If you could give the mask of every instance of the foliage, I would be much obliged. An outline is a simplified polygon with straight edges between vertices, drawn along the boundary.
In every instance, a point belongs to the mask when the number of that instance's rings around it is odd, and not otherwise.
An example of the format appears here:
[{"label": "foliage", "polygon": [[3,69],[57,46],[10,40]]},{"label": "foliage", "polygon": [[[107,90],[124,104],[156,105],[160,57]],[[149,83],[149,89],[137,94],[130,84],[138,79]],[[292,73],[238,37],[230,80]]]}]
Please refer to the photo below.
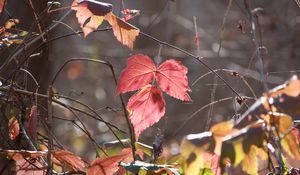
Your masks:
[{"label": "foliage", "polygon": [[[10,162],[14,162],[11,169],[18,175],[29,174],[35,175],[50,174],[76,174],[99,175],[128,174],[151,175],[174,175],[184,174],[191,175],[232,174],[240,170],[247,174],[258,174],[261,162],[268,161],[268,168],[271,174],[299,174],[299,169],[292,167],[288,167],[287,159],[300,160],[300,146],[298,125],[295,119],[299,114],[300,92],[300,81],[296,75],[283,84],[265,92],[249,107],[246,103],[246,98],[241,96],[226,80],[198,57],[186,51],[142,32],[128,21],[140,14],[139,10],[127,9],[123,6],[120,12],[124,17],[114,15],[112,4],[102,2],[94,0],[73,0],[71,7],[62,7],[76,11],[76,17],[82,31],[74,32],[63,37],[83,33],[85,38],[93,32],[97,32],[104,20],[111,26],[104,30],[111,30],[119,42],[133,51],[137,36],[142,35],[155,41],[160,45],[159,58],[161,53],[162,45],[168,46],[193,58],[206,67],[229,88],[236,97],[236,102],[247,106],[247,110],[239,117],[217,123],[207,131],[199,133],[186,135],[181,141],[180,150],[176,155],[171,155],[164,152],[167,147],[163,147],[162,138],[158,135],[151,146],[138,142],[145,130],[161,120],[166,112],[166,102],[163,92],[172,97],[184,102],[192,102],[190,95],[191,90],[187,74],[189,70],[182,62],[174,59],[167,59],[161,63],[143,54],[134,54],[127,59],[127,66],[121,73],[118,80],[115,75],[114,67],[110,62],[96,59],[75,59],[65,62],[49,84],[47,94],[38,93],[39,84],[32,74],[25,69],[32,54],[49,41],[44,38],[54,27],[52,26],[44,30],[38,25],[40,32],[37,36],[17,27],[21,20],[10,18],[0,28],[0,45],[8,47],[24,44],[24,47],[16,47],[16,51],[12,55],[0,68],[5,67],[14,60],[17,64],[14,75],[2,82],[0,86],[0,117],[6,122],[1,132],[3,138],[8,137],[8,146],[0,149],[0,153]],[[127,133],[112,123],[108,122],[89,106],[82,102],[60,94],[55,90],[54,85],[57,77],[70,61],[89,61],[105,65],[109,67],[116,83],[115,94],[119,96],[129,132],[130,139],[120,139]],[[89,161],[87,157],[79,156],[60,144],[55,137],[53,121],[54,117],[69,122],[79,129],[90,141],[94,148],[96,157]],[[81,119],[77,112],[103,123],[117,140],[109,143],[100,144],[93,138],[93,134]],[[32,91],[18,84],[16,77],[21,70],[33,79],[37,87]],[[58,105],[73,114],[76,119],[60,118],[53,115],[54,105]],[[256,13],[259,9],[250,10],[245,0],[245,10],[250,12],[251,18],[258,18]],[[138,91],[128,99],[126,107],[122,94]],[[61,100],[67,99],[86,109],[77,108]],[[38,40],[44,40],[38,47],[27,52],[27,49],[33,46]],[[6,4],[5,0],[0,0],[0,13],[3,13]],[[252,32],[255,33],[253,26],[259,26],[259,22],[255,23],[251,20]],[[229,71],[233,77],[243,77],[236,72]],[[240,23],[238,27],[245,33],[245,24]],[[82,71],[73,70],[76,78]],[[49,2],[51,10],[53,4],[60,2]],[[261,52],[263,46],[259,46],[257,52]],[[38,21],[35,11],[30,0],[31,6]],[[274,162],[279,166],[277,171]],[[43,107],[42,103],[46,103],[47,107]],[[14,148],[11,143],[19,146]],[[16,59],[22,56],[20,60]]]}]

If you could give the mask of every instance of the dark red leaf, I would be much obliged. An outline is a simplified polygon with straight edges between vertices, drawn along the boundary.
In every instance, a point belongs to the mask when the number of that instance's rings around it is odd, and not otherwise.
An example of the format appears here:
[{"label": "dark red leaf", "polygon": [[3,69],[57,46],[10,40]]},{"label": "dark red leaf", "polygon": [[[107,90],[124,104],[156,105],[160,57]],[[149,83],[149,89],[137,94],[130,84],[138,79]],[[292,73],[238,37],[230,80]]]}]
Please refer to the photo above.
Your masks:
[{"label": "dark red leaf", "polygon": [[85,163],[81,160],[82,159],[71,152],[64,150],[55,150],[57,151],[52,151],[52,156],[53,154],[54,158],[58,159],[59,161],[63,161],[73,168],[73,169],[77,170],[84,171],[85,167]]},{"label": "dark red leaf", "polygon": [[188,80],[186,75],[188,71],[186,67],[182,65],[180,61],[177,61],[172,59],[166,61],[160,65],[158,69],[156,78],[159,85],[161,89],[169,95],[178,99],[185,101],[191,101],[190,97],[187,93],[187,91],[191,91],[191,90],[188,85]]},{"label": "dark red leaf", "polygon": [[36,139],[36,133],[38,120],[37,115],[37,106],[35,105],[31,107],[31,111],[29,116],[28,127],[29,134],[32,140],[35,141]]},{"label": "dark red leaf", "polygon": [[152,82],[155,75],[156,68],[155,65],[151,59],[147,56],[140,54],[129,57],[127,62],[127,66],[122,72],[119,79],[118,84],[116,91],[116,95],[123,93],[136,90]]},{"label": "dark red leaf", "polygon": [[138,92],[130,98],[128,103],[127,108],[130,114],[130,118],[131,122],[133,125],[136,136],[138,138],[142,131],[151,126],[162,118],[165,113],[165,102],[162,93],[159,89],[154,86],[150,85],[148,85],[144,87]]}]

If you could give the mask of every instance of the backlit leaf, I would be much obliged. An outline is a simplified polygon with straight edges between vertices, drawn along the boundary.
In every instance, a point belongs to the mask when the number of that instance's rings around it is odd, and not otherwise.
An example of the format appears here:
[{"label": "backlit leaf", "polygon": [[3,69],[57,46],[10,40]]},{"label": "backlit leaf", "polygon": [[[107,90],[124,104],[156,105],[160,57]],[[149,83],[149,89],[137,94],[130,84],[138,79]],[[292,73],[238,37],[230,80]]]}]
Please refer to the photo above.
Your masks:
[{"label": "backlit leaf", "polygon": [[132,153],[130,149],[124,149],[120,154],[113,156],[102,158],[98,158],[94,160],[88,168],[87,171],[87,175],[112,175],[117,172],[120,168],[119,166],[119,162],[126,162],[128,163],[133,161]]},{"label": "backlit leaf", "polygon": [[289,132],[289,133],[284,136],[284,137],[281,141],[282,146],[283,148],[288,154],[291,158],[295,158],[299,160],[300,160],[300,147],[299,142],[297,136],[298,135],[294,132]]},{"label": "backlit leaf", "polygon": [[11,140],[15,140],[17,136],[18,136],[20,132],[20,128],[18,120],[17,121],[16,116],[15,118],[14,116],[10,118],[8,123],[9,131],[9,136]]},{"label": "backlit leaf", "polygon": [[81,27],[84,33],[85,37],[93,31],[97,29],[102,23],[105,15],[110,12],[112,11],[112,5],[107,3],[100,2],[95,0],[74,0],[72,5],[72,9],[76,11],[76,16]]},{"label": "backlit leaf", "polygon": [[[272,126],[278,128],[280,136],[281,136],[286,133],[289,129],[291,129],[293,125],[293,121],[292,117],[286,114],[275,112],[269,112],[269,114],[267,115],[260,115],[271,128]],[[276,132],[275,135],[277,135]]]},{"label": "backlit leaf", "polygon": [[215,144],[214,153],[217,153],[215,154],[219,155],[221,154],[222,138],[227,135],[231,134],[237,130],[232,128],[234,125],[232,120],[228,120],[230,121],[221,122],[216,124],[211,127],[210,131],[212,132],[214,140],[215,140]]},{"label": "backlit leaf", "polygon": [[250,150],[244,157],[241,163],[241,166],[244,172],[245,172],[252,175],[253,174],[257,174],[258,170],[258,159],[257,155],[258,153],[258,149],[255,145],[251,145]]},{"label": "backlit leaf", "polygon": [[81,160],[82,159],[71,152],[64,150],[56,150],[51,152],[54,157],[55,158],[66,163],[74,169],[77,170],[84,171],[85,167],[85,163]]},{"label": "backlit leaf", "polygon": [[[256,156],[259,155],[263,158],[265,157],[262,152],[257,150],[256,148],[262,148],[263,146],[264,134],[263,125],[263,121],[259,121],[256,123],[248,126],[238,131],[228,135],[223,138],[222,148],[221,155],[221,167],[223,170],[223,172],[228,160],[232,165],[236,167],[237,166],[241,163],[250,161],[253,163],[247,166],[256,166],[256,167],[246,168],[246,164],[241,166],[246,171],[253,171],[257,170],[257,166],[258,165],[257,161]],[[253,150],[253,145],[255,148],[255,150]]]},{"label": "backlit leaf", "polygon": [[19,23],[19,19],[10,19],[5,22],[5,27],[6,29],[10,29],[15,26],[15,25]]},{"label": "backlit leaf", "polygon": [[272,97],[276,97],[282,94],[285,94],[289,96],[296,97],[300,94],[300,82],[297,76],[295,74],[292,78],[282,85],[278,86],[267,93],[268,96]]},{"label": "backlit leaf", "polygon": [[211,168],[211,165],[215,166],[215,162],[212,163],[210,159],[212,158],[212,153],[208,153],[207,151],[209,150],[213,150],[214,144],[215,143],[211,132],[202,132],[204,133],[195,134],[191,134],[185,137],[182,142],[181,145],[181,154],[184,159],[185,160],[183,164],[184,172],[186,174],[198,174],[205,168]]},{"label": "backlit leaf", "polygon": [[128,103],[127,108],[130,114],[130,119],[132,124],[134,128],[135,133],[137,137],[138,138],[142,131],[151,126],[162,118],[165,113],[165,102],[161,91],[157,88],[151,85],[148,85],[144,87],[138,92],[130,98]]},{"label": "backlit leaf", "polygon": [[188,80],[186,75],[188,71],[186,67],[182,65],[180,61],[175,61],[177,60],[170,59],[161,64],[158,68],[157,74],[156,76],[157,82],[162,90],[172,97],[185,101],[191,101],[191,97],[187,94],[188,90],[190,93],[191,89],[188,85]]},{"label": "backlit leaf", "polygon": [[42,164],[39,160],[35,159],[20,159],[15,161],[16,163],[15,167],[16,175],[46,175],[47,173],[46,169],[47,167]]},{"label": "backlit leaf", "polygon": [[131,49],[133,49],[134,45],[134,42],[136,38],[139,34],[140,30],[132,25],[124,21],[112,13],[107,13],[109,14],[105,15],[105,18],[110,24],[112,26],[113,32],[118,41],[127,46]]},{"label": "backlit leaf", "polygon": [[131,56],[127,61],[127,66],[122,72],[119,79],[117,88],[116,89],[116,93],[118,96],[118,94],[136,90],[152,82],[155,75],[156,68],[155,65],[151,59],[147,56],[140,54],[136,54],[138,55]]},{"label": "backlit leaf", "polygon": [[186,93],[191,90],[188,85],[188,80],[186,75],[187,73],[187,68],[181,64],[181,62],[172,59],[166,61],[160,65],[157,69],[153,61],[147,56],[140,54],[132,56],[128,59],[127,67],[122,71],[116,91],[117,94],[124,93],[130,91],[136,90],[152,82],[155,78],[160,88],[169,95],[175,98],[185,101],[191,101],[191,97]]}]

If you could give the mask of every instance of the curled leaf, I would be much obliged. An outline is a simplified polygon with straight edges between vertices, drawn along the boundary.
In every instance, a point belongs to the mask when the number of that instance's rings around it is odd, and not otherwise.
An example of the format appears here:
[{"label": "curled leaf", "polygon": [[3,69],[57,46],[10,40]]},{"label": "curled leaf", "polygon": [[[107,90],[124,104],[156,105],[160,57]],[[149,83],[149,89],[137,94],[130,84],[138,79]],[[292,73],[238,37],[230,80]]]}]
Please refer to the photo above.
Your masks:
[{"label": "curled leaf", "polygon": [[93,31],[97,29],[102,23],[105,15],[110,12],[112,11],[112,5],[107,3],[100,2],[95,0],[74,0],[72,5],[72,9],[76,11],[76,16],[81,27],[84,33],[85,37]]},{"label": "curled leaf", "polygon": [[118,41],[127,46],[131,49],[133,49],[134,45],[134,42],[136,38],[139,34],[140,30],[134,26],[124,21],[112,13],[107,13],[109,14],[105,15],[105,19],[109,22],[113,29],[113,32]]}]

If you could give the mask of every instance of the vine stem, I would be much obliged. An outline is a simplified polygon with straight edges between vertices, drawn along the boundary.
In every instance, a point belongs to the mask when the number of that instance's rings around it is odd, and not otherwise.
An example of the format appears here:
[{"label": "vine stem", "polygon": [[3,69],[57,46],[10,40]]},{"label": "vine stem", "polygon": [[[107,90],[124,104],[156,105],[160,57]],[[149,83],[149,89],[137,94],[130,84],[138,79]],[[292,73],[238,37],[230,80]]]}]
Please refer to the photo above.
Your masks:
[{"label": "vine stem", "polygon": [[51,85],[48,88],[48,116],[47,120],[48,130],[48,150],[47,159],[48,163],[47,174],[51,175],[52,173],[52,159],[51,152],[53,148],[53,137],[51,133],[52,131],[53,121],[52,123],[53,112],[52,103],[53,93],[53,89]]},{"label": "vine stem", "polygon": [[[131,141],[131,146],[133,158],[134,162],[135,161],[137,157],[136,152],[136,148],[135,144],[136,140],[134,129],[134,128],[131,123],[129,119],[129,118],[125,104],[124,100],[121,93],[120,95],[119,95],[119,96],[122,106],[127,125],[129,129]],[[114,80],[117,87],[117,81],[114,69],[112,65],[110,63],[110,68],[113,75]]]}]

